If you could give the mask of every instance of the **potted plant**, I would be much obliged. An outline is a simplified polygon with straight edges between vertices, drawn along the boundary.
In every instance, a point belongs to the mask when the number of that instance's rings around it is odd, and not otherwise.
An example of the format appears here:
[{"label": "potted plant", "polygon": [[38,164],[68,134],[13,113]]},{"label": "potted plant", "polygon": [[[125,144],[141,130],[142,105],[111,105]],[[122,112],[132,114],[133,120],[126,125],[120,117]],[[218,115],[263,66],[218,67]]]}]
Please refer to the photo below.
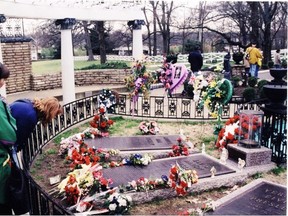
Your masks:
[{"label": "potted plant", "polygon": [[240,52],[234,52],[232,56],[233,60],[234,60],[235,64],[240,64],[241,61],[243,61],[244,53]]}]

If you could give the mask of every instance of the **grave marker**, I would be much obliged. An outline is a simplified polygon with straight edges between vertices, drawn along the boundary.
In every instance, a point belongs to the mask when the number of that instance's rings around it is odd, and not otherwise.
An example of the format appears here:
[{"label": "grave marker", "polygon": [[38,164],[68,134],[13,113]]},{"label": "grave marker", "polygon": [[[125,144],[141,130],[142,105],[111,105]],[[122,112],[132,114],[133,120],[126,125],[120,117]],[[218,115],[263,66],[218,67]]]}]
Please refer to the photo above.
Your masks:
[{"label": "grave marker", "polygon": [[100,148],[117,149],[123,151],[147,150],[164,150],[171,149],[173,144],[177,144],[177,139],[180,135],[164,135],[166,136],[160,135],[155,136],[151,135],[146,135],[142,136],[120,137],[99,138],[93,139],[86,139],[85,142],[90,147],[95,146],[93,147]]},{"label": "grave marker", "polygon": [[164,159],[156,160],[152,161],[148,166],[127,166],[119,167],[116,169],[111,168],[103,170],[104,178],[112,178],[113,182],[112,186],[116,186],[124,184],[125,185],[133,180],[137,180],[141,177],[150,178],[154,179],[157,178],[161,178],[162,175],[169,175],[169,171],[172,165],[176,164],[176,161],[182,168],[191,170],[194,169],[197,171],[199,178],[203,178],[212,176],[210,170],[214,166],[217,171],[215,175],[219,175],[236,172],[235,171],[222,164],[215,160],[213,160],[207,156],[202,154],[197,154],[184,157],[176,157]]},{"label": "grave marker", "polygon": [[[210,215],[286,215],[287,205],[287,188],[281,185],[259,179],[258,181],[256,180],[248,185],[244,186],[240,194],[237,190],[233,192],[226,197],[222,198],[226,200],[213,212],[207,213]],[[221,200],[217,202],[221,204]]]}]

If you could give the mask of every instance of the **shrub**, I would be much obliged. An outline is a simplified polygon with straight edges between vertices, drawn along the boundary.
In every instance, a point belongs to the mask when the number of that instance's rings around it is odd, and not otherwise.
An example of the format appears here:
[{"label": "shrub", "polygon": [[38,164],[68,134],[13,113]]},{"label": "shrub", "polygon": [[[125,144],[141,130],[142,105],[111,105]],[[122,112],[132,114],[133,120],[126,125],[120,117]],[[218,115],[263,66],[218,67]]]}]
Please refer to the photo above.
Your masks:
[{"label": "shrub", "polygon": [[269,68],[273,68],[274,64],[274,62],[272,61],[268,61],[268,66]]},{"label": "shrub", "polygon": [[267,84],[269,82],[266,80],[260,80],[257,85],[258,90],[258,94],[260,98],[266,98],[263,88],[263,86]]},{"label": "shrub", "polygon": [[257,78],[255,77],[249,77],[248,80],[248,85],[251,87],[255,87],[257,83]]},{"label": "shrub", "polygon": [[129,68],[125,62],[108,62],[110,63],[100,64],[93,64],[86,67],[81,68],[78,70],[83,70],[100,69],[124,69]]},{"label": "shrub", "polygon": [[283,68],[287,68],[287,62],[284,58],[281,63],[281,64]]},{"label": "shrub", "polygon": [[245,101],[245,102],[249,102],[255,99],[256,97],[256,92],[255,88],[251,87],[246,88],[243,92],[242,95]]}]

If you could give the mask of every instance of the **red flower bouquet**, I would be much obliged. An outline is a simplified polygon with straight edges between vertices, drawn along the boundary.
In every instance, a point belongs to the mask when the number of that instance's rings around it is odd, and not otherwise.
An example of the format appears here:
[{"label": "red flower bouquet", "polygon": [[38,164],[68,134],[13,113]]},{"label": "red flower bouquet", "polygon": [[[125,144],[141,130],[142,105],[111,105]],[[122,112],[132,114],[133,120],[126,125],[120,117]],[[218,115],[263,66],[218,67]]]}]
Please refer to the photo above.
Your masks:
[{"label": "red flower bouquet", "polygon": [[198,181],[198,176],[196,171],[194,170],[186,170],[182,168],[176,163],[176,165],[173,165],[170,170],[169,179],[168,184],[176,191],[177,195],[178,195],[182,196],[187,194],[187,189],[193,184],[197,183]]},{"label": "red flower bouquet", "polygon": [[188,146],[184,144],[184,141],[179,137],[177,140],[178,144],[176,145],[175,143],[172,147],[172,152],[171,152],[167,155],[170,157],[175,157],[184,155],[187,156],[189,155]]},{"label": "red flower bouquet", "polygon": [[100,132],[100,136],[106,137],[104,136],[109,136],[109,132],[108,131],[111,125],[112,127],[113,123],[113,120],[108,119],[108,118],[105,114],[105,108],[99,108],[99,113],[95,115],[93,119],[90,123],[90,126],[94,128],[97,128]]},{"label": "red flower bouquet", "polygon": [[230,118],[225,124],[220,131],[218,135],[218,140],[217,138],[216,146],[219,148],[225,148],[227,144],[232,143],[236,144],[238,143],[239,127],[239,115],[235,115],[235,116]]}]

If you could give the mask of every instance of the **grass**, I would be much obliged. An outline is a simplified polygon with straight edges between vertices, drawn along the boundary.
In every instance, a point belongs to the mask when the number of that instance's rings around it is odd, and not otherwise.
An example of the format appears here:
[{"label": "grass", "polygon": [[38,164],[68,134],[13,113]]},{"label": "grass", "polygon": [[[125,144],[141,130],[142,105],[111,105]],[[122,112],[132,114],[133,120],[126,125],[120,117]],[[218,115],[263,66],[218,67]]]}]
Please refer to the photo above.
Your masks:
[{"label": "grass", "polygon": [[[50,60],[36,61],[32,62],[32,72],[34,75],[57,74],[61,72],[61,60],[59,59],[55,60]],[[100,62],[99,60],[95,61],[77,60],[78,61],[74,61],[74,69],[76,70],[81,68],[90,66],[94,64],[100,64]],[[126,64],[130,66],[131,64],[131,62],[125,62]]]},{"label": "grass", "polygon": [[[48,74],[50,75],[55,74],[59,74],[61,71],[61,59],[57,59],[55,60],[45,60],[33,61],[32,64],[32,74],[37,75],[44,75]],[[74,62],[74,66],[75,72],[78,69],[90,66],[94,64],[100,64],[99,60],[92,61],[82,60],[75,60]],[[155,71],[163,66],[161,62],[151,62],[145,64],[148,71]],[[117,61],[120,62],[124,62],[130,67],[131,67],[135,64],[133,62],[125,61]],[[187,62],[188,63],[184,63],[187,68],[190,68],[190,64]],[[111,62],[113,61],[107,61],[107,63]],[[205,65],[202,67],[205,68]]]}]

